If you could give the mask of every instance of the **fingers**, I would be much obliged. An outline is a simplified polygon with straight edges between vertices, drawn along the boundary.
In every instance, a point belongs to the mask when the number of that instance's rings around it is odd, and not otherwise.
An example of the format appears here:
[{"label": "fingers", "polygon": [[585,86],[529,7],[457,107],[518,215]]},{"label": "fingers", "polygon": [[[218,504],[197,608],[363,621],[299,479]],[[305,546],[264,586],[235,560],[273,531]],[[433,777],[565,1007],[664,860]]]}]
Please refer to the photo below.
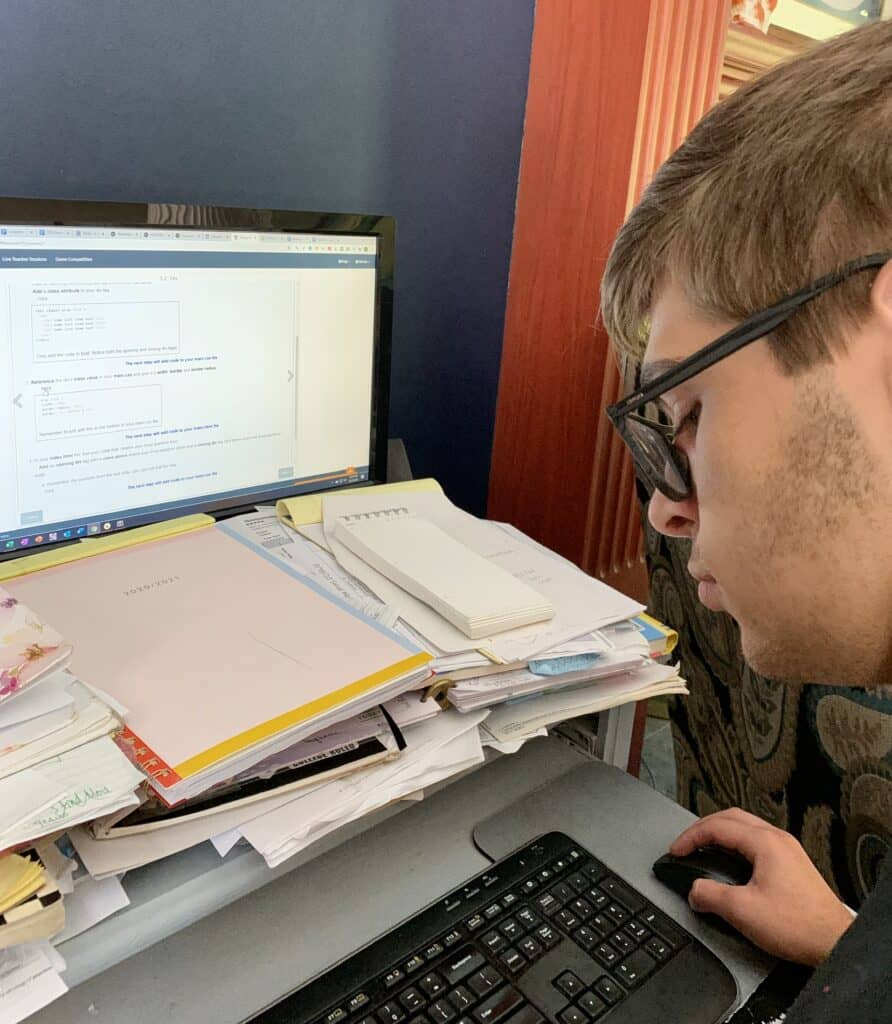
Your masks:
[{"label": "fingers", "polygon": [[718,915],[733,925],[736,924],[741,901],[746,899],[745,887],[729,885],[706,879],[700,879],[695,881],[689,893],[688,902],[692,909],[700,913],[710,913]]},{"label": "fingers", "polygon": [[[743,812],[738,815],[728,812],[721,812],[702,819],[693,825],[677,838],[670,848],[670,852],[677,856],[685,856],[697,848],[706,845],[716,845],[739,852],[753,863],[764,842],[765,827],[763,822]],[[752,824],[751,817],[759,826]]]},{"label": "fingers", "polygon": [[[677,855],[684,855],[704,842],[697,842],[689,843],[687,838],[691,835],[698,836],[703,826],[718,821],[736,821],[753,828],[770,829],[775,828],[762,819],[739,808],[735,807],[708,815],[700,819],[679,835],[670,848],[670,852]],[[679,850],[675,847],[685,847]]]}]

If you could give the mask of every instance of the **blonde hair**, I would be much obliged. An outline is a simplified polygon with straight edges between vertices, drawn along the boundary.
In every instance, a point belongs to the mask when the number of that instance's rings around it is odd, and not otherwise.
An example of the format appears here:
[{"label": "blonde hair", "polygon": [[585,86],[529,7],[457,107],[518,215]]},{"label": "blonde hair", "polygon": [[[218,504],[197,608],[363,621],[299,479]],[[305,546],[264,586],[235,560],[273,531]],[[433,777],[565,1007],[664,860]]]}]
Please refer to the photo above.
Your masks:
[{"label": "blonde hair", "polygon": [[[710,111],[659,170],[615,239],[601,284],[602,314],[608,333],[619,350],[637,361],[644,351],[650,309],[661,286],[671,279],[682,288],[693,310],[707,319],[739,321],[853,258],[892,248],[892,22],[878,22],[849,32],[753,80]],[[845,329],[861,322],[868,313],[873,271],[858,274],[800,310],[768,339],[782,368],[789,374],[824,360],[845,345]]]}]

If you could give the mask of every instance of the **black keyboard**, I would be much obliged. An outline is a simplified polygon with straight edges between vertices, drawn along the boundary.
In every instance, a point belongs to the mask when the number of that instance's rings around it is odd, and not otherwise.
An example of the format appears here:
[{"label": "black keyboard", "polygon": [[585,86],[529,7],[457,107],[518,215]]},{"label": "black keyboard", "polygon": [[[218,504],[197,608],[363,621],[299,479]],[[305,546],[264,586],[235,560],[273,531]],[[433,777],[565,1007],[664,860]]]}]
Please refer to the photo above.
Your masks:
[{"label": "black keyboard", "polygon": [[610,869],[562,833],[548,833],[498,863],[252,1019],[255,1024],[586,1024],[597,1020],[617,1024],[712,1024],[727,1017],[738,995],[733,977],[715,956]]}]

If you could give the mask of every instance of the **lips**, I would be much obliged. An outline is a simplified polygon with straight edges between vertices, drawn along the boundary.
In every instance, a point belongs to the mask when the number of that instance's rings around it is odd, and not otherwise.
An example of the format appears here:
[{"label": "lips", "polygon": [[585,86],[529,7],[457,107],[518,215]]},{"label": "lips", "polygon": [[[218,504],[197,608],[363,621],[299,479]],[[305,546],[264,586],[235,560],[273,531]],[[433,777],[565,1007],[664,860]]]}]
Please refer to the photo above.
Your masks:
[{"label": "lips", "polygon": [[713,576],[703,568],[689,565],[688,569],[690,573],[698,583],[698,598],[703,605],[713,611],[724,611],[720,596],[720,588]]}]

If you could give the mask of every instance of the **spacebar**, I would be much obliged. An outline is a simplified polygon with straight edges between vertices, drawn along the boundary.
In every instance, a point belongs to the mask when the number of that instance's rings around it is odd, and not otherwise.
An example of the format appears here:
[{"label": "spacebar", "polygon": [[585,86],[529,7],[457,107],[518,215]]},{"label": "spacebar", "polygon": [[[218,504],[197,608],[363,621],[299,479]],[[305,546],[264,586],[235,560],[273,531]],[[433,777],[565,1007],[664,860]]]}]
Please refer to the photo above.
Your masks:
[{"label": "spacebar", "polygon": [[489,997],[473,1011],[473,1016],[479,1024],[495,1024],[514,1010],[524,1001],[522,995],[510,986],[506,986]]}]

